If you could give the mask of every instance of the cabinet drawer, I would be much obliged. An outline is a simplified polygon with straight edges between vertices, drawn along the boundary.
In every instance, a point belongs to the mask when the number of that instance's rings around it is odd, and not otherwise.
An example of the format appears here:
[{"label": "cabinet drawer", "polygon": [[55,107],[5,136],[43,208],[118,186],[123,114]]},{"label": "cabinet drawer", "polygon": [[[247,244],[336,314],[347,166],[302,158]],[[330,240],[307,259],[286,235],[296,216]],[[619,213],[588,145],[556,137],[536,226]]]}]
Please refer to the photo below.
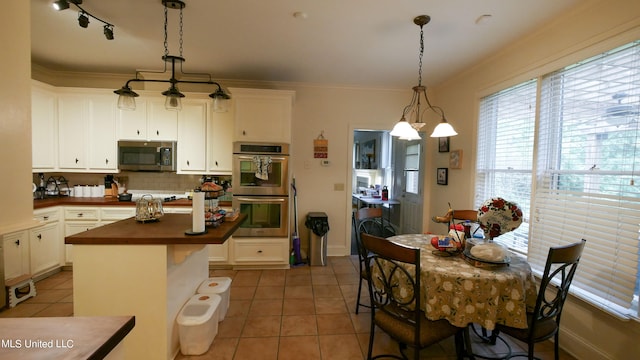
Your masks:
[{"label": "cabinet drawer", "polygon": [[36,210],[34,212],[34,219],[41,222],[50,222],[59,221],[59,208],[55,207],[57,208],[51,208]]},{"label": "cabinet drawer", "polygon": [[110,207],[106,208],[101,208],[101,220],[120,220],[128,218],[135,216],[136,211],[134,207]]},{"label": "cabinet drawer", "polygon": [[79,208],[69,207],[64,209],[64,216],[65,220],[99,220],[99,208],[85,208],[87,207]]},{"label": "cabinet drawer", "polygon": [[234,255],[234,259],[236,263],[288,263],[288,239],[259,239],[261,240],[245,239],[239,240],[235,238],[233,239]]}]

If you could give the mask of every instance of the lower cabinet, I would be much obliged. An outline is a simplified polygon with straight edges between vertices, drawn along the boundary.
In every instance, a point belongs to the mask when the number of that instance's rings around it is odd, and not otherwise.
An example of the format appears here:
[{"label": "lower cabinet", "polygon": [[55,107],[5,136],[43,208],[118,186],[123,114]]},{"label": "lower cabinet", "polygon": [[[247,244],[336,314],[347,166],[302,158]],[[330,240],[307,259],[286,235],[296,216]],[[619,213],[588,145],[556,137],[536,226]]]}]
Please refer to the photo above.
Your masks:
[{"label": "lower cabinet", "polygon": [[239,265],[258,265],[262,264],[273,265],[287,265],[289,256],[289,238],[233,238],[232,242],[233,246],[233,263]]},{"label": "lower cabinet", "polygon": [[208,245],[209,255],[209,262],[215,264],[229,264],[229,243],[233,240],[230,237],[225,243],[221,244],[212,244]]},{"label": "lower cabinet", "polygon": [[[90,220],[86,221],[65,221],[65,237],[69,236],[92,229],[99,226],[99,221],[95,220]],[[70,265],[73,261],[72,251],[73,249],[73,245],[65,244],[65,263]]]},{"label": "lower cabinet", "polygon": [[30,272],[32,276],[36,276],[46,271],[60,266],[62,252],[61,251],[61,244],[59,232],[59,222],[52,223],[39,226],[30,230],[29,242],[30,252]]},{"label": "lower cabinet", "polygon": [[4,265],[4,271],[5,279],[11,279],[29,273],[29,231],[25,230],[3,235]]}]

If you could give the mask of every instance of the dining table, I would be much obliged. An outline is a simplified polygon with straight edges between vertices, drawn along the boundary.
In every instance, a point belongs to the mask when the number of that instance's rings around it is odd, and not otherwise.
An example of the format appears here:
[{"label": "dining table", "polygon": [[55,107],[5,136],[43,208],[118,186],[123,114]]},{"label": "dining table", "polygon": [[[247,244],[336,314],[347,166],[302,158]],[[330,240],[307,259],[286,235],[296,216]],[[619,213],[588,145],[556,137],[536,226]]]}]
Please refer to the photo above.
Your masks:
[{"label": "dining table", "polygon": [[431,246],[431,234],[404,234],[389,237],[388,240],[403,245],[420,248],[420,278],[421,294],[420,305],[429,320],[447,319],[453,326],[464,327],[473,323],[492,331],[497,323],[517,328],[527,328],[527,310],[533,310],[537,295],[536,284],[530,266],[524,258],[514,253],[509,253],[507,261],[500,265],[470,261],[461,253],[444,253]]}]

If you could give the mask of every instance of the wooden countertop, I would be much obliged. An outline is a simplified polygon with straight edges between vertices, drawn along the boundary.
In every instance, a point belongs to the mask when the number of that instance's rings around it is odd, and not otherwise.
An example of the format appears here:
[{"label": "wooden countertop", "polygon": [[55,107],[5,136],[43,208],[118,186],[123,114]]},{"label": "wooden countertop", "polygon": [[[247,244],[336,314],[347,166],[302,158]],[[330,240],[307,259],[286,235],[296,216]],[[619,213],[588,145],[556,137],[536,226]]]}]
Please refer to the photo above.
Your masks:
[{"label": "wooden countertop", "polygon": [[225,221],[218,228],[206,227],[207,233],[200,235],[186,235],[184,232],[192,228],[192,218],[190,214],[166,214],[156,222],[145,223],[137,222],[133,217],[82,232],[65,238],[65,244],[88,245],[160,245],[183,244],[222,244],[229,238],[246,218],[246,214],[240,214],[236,221]]},{"label": "wooden countertop", "polygon": [[112,316],[108,317],[86,317],[0,318],[0,338],[3,346],[0,346],[0,359],[25,359],[29,360],[42,359],[102,359],[110,353],[125,337],[135,327],[135,316]]},{"label": "wooden countertop", "polygon": [[[129,206],[133,207],[136,205],[135,201],[124,202],[118,201],[118,199],[114,197],[98,197],[94,198],[86,197],[57,197],[53,198],[39,199],[34,200],[34,209],[38,209],[62,205],[73,206]],[[180,199],[172,201],[163,202],[163,206],[170,206],[183,207],[192,206],[192,201],[187,199]],[[221,201],[218,206],[229,207],[231,206],[231,202],[227,201]]]}]

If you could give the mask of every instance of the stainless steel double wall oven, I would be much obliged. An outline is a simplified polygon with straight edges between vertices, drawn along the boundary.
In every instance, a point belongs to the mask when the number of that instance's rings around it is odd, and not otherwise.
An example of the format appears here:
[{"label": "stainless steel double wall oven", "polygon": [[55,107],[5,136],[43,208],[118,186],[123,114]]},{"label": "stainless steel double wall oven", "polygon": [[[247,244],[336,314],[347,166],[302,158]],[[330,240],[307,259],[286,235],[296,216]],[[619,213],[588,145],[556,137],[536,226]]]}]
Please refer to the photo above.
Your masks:
[{"label": "stainless steel double wall oven", "polygon": [[289,237],[289,181],[288,177],[289,144],[280,143],[234,142],[232,183],[233,195],[233,208],[238,209],[248,217],[233,235],[240,237]]}]

